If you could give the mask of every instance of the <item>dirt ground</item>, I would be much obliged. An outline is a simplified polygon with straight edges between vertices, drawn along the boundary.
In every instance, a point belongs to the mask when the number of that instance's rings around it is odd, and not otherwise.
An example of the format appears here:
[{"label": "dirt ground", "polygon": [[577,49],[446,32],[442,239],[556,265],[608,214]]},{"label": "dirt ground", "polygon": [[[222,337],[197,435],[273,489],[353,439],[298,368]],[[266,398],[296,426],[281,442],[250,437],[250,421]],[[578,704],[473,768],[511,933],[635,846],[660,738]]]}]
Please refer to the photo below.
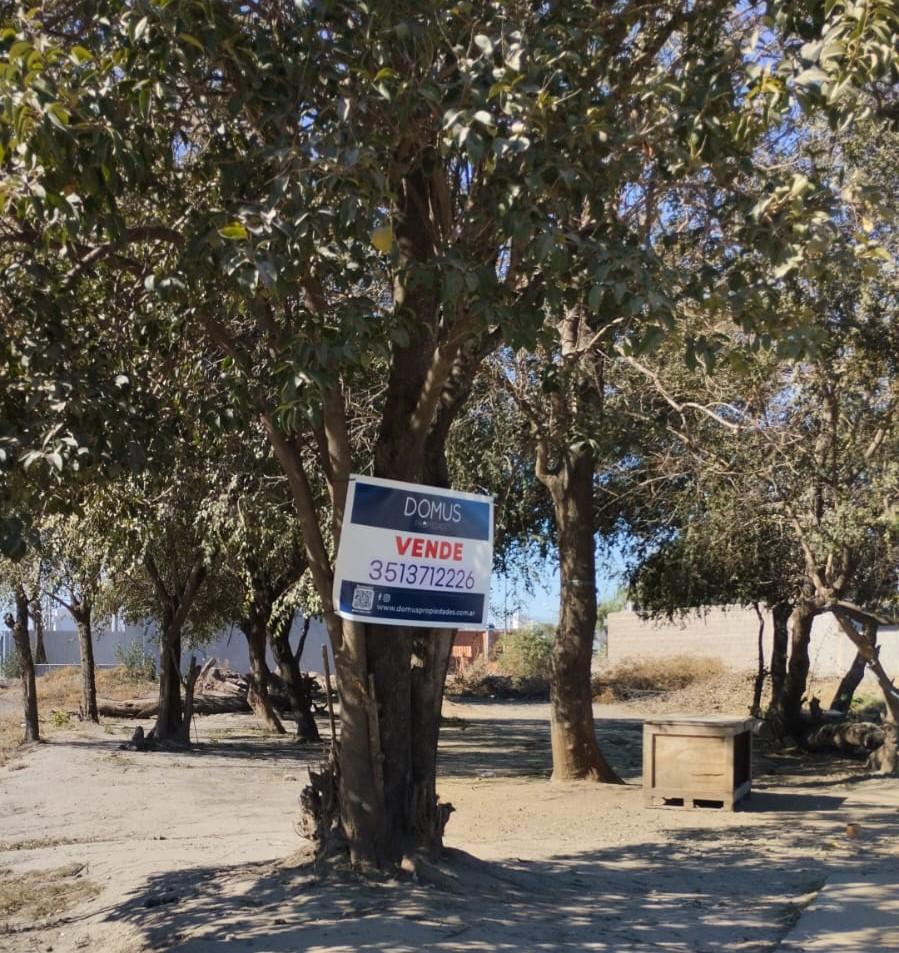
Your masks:
[{"label": "dirt ground", "polygon": [[438,885],[406,881],[379,885],[326,882],[282,862],[301,844],[293,829],[300,787],[320,751],[261,733],[250,715],[199,718],[197,749],[180,754],[119,751],[133,724],[68,725],[0,768],[0,950],[121,953],[164,950],[241,953],[356,953],[360,951],[571,951],[774,951],[802,911],[834,873],[899,878],[899,787],[894,780],[861,777],[858,763],[769,752],[757,759],[755,793],[739,812],[643,809],[640,787],[641,721],[634,706],[596,706],[601,743],[628,783],[622,787],[549,783],[548,705],[482,701],[446,703],[439,790],[457,808],[446,831],[450,853]]}]

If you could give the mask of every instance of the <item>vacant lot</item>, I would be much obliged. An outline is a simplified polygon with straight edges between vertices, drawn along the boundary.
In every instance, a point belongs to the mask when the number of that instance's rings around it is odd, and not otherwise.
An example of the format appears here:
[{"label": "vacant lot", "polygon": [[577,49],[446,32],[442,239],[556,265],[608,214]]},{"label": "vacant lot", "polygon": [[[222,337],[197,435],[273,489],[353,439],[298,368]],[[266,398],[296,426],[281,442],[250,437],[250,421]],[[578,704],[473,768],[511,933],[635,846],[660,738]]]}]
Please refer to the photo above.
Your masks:
[{"label": "vacant lot", "polygon": [[0,770],[3,795],[0,810],[0,950],[198,951],[368,951],[441,950],[760,951],[773,949],[832,873],[899,876],[899,799],[894,781],[854,779],[856,764],[768,755],[760,760],[756,794],[738,814],[643,809],[638,781],[641,725],[632,708],[598,707],[601,739],[612,760],[631,782],[623,787],[549,783],[547,707],[542,704],[447,702],[442,750],[442,794],[457,806],[448,829],[449,857],[442,886],[319,882],[312,872],[281,863],[300,845],[292,827],[306,770],[320,752],[261,734],[250,716],[218,716],[198,720],[199,746],[189,753],[137,753],[118,750],[132,725],[68,726]]}]

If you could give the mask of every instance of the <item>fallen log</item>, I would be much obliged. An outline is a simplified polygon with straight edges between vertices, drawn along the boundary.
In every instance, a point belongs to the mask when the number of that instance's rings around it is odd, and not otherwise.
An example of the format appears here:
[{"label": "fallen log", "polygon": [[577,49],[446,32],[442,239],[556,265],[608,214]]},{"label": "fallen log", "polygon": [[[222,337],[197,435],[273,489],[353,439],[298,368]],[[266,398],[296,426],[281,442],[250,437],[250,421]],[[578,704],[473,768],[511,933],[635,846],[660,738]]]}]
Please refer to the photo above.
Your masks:
[{"label": "fallen log", "polygon": [[[252,711],[248,700],[249,684],[248,678],[229,669],[216,666],[216,661],[213,657],[205,663],[197,678],[193,709],[194,713],[204,715],[234,713],[244,713]],[[98,711],[101,716],[121,718],[148,719],[156,716],[158,711],[158,699],[153,697],[125,700],[98,699]],[[291,713],[293,705],[285,684],[275,673],[269,673],[269,690],[276,708],[283,713]],[[310,679],[310,690],[315,698],[324,697],[317,681],[309,676],[304,676]]]},{"label": "fallen log", "polygon": [[[98,699],[98,712],[103,717],[145,719],[155,717],[158,712],[158,699],[142,699],[122,700]],[[251,709],[246,697],[238,694],[222,694],[205,693],[194,695],[193,714],[205,715],[249,712]]]},{"label": "fallen log", "polygon": [[234,694],[246,697],[248,690],[248,678],[228,668],[222,668],[215,664],[217,659],[212,658],[204,665],[197,682],[197,692],[205,694]]},{"label": "fallen log", "polygon": [[883,726],[867,722],[845,722],[823,724],[813,730],[806,736],[805,745],[810,751],[836,751],[856,757],[867,757],[884,744],[885,735]]}]

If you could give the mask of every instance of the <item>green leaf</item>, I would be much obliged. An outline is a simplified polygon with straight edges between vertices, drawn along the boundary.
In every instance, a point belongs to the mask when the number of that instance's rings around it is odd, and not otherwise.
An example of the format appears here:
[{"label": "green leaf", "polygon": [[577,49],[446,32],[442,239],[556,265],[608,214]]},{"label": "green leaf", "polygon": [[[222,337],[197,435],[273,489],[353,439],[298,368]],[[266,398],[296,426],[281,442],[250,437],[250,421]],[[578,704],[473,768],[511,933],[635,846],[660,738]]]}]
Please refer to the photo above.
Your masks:
[{"label": "green leaf", "polygon": [[47,115],[53,125],[66,131],[70,121],[70,114],[61,103],[53,103],[47,109]]},{"label": "green leaf", "polygon": [[205,48],[202,42],[196,37],[188,33],[181,33],[178,35],[179,39],[195,47],[205,54]]},{"label": "green leaf", "polygon": [[391,329],[391,339],[396,345],[402,348],[408,347],[410,343],[410,338],[408,330],[402,326],[398,325]]},{"label": "green leaf", "polygon": [[18,41],[11,46],[8,55],[10,62],[26,55],[32,50],[32,45],[30,42],[22,40],[23,41]]},{"label": "green leaf", "polygon": [[818,67],[812,67],[799,73],[796,77],[796,83],[800,86],[811,86],[820,85],[830,80],[830,76]]},{"label": "green leaf", "polygon": [[223,238],[229,240],[244,240],[248,238],[248,232],[245,226],[239,222],[233,222],[217,230],[218,234]]}]

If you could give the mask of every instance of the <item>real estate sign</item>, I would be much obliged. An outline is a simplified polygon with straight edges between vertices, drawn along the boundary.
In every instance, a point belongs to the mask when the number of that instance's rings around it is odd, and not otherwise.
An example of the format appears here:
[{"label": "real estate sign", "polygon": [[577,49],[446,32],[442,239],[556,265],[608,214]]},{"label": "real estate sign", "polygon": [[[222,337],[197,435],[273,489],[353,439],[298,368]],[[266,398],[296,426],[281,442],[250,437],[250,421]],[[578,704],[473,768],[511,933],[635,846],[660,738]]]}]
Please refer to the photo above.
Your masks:
[{"label": "real estate sign", "polygon": [[455,628],[482,624],[486,621],[493,549],[493,497],[355,475],[350,481],[336,564],[333,597],[336,610],[343,618],[389,625]]}]

